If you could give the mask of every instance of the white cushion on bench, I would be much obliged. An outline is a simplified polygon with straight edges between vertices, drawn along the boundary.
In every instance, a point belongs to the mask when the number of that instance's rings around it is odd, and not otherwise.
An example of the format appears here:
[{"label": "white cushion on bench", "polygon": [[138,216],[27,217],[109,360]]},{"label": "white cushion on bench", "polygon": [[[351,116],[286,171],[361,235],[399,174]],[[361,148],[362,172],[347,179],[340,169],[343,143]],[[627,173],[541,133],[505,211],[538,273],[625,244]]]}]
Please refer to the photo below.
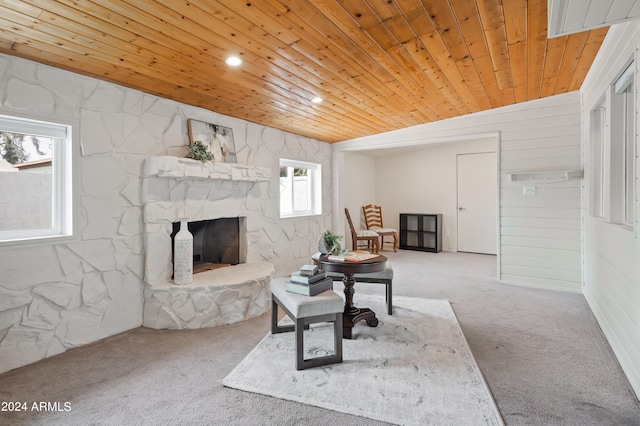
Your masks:
[{"label": "white cushion on bench", "polygon": [[277,278],[271,280],[270,286],[271,292],[290,313],[296,318],[304,318],[318,316],[328,314],[343,312],[344,308],[344,299],[339,295],[333,291],[329,290],[314,296],[306,296],[286,291],[286,284],[289,278]]}]

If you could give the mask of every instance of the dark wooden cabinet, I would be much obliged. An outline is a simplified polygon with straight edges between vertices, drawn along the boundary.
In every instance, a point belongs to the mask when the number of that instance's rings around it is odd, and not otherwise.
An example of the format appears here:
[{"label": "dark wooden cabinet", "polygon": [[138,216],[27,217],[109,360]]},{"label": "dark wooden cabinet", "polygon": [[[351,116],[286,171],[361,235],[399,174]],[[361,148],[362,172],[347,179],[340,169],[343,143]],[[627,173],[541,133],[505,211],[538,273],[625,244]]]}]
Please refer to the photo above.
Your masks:
[{"label": "dark wooden cabinet", "polygon": [[404,213],[400,215],[400,249],[417,250],[421,251],[438,252],[442,251],[442,214],[410,214]]}]

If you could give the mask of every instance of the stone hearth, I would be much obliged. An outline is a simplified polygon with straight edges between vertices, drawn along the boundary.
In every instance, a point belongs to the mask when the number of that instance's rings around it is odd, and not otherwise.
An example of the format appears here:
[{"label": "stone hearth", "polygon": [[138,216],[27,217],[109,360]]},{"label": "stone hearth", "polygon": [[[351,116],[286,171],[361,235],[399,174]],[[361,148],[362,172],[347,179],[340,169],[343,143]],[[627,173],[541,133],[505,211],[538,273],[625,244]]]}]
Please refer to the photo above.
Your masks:
[{"label": "stone hearth", "polygon": [[158,329],[190,329],[219,326],[236,323],[266,313],[270,308],[270,300],[269,285],[274,269],[267,261],[241,264],[195,274],[193,283],[180,286],[168,283],[152,286],[145,286],[144,294],[145,298],[143,321],[143,326]]},{"label": "stone hearth", "polygon": [[[260,259],[260,250],[265,248],[253,242],[261,240],[261,201],[269,183],[271,170],[236,164],[206,162],[167,156],[146,158],[144,169],[143,194],[144,211],[145,277],[143,327],[176,329],[210,327],[234,323],[263,314],[270,309],[269,283],[274,273],[274,266]],[[184,217],[190,222],[242,216],[246,220],[243,245],[247,248],[246,263],[231,266],[195,274],[193,283],[186,285],[175,285],[172,281],[172,239],[173,223]]]}]

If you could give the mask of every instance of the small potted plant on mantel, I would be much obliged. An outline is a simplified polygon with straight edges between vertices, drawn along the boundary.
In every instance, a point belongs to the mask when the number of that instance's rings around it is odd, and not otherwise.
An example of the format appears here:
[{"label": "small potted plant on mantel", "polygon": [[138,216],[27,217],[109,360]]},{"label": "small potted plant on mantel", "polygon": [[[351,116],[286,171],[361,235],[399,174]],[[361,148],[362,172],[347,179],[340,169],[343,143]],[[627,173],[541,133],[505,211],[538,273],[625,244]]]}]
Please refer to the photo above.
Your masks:
[{"label": "small potted plant on mantel", "polygon": [[186,157],[191,159],[198,160],[204,163],[207,161],[213,161],[213,154],[209,151],[208,147],[205,146],[202,141],[196,141],[191,145],[189,146],[188,151]]}]

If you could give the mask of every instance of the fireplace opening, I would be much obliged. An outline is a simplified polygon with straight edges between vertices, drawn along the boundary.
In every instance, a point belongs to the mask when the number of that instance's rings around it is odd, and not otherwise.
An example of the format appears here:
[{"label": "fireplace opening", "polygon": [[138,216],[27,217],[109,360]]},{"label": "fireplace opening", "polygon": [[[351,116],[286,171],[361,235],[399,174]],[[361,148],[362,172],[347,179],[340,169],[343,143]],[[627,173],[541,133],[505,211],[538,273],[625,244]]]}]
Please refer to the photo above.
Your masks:
[{"label": "fireplace opening", "polygon": [[[246,262],[245,217],[240,217],[188,222],[188,229],[193,236],[193,274],[197,273]],[[173,223],[172,240],[180,228],[180,222]],[[173,243],[172,245],[172,262],[173,260]]]}]

